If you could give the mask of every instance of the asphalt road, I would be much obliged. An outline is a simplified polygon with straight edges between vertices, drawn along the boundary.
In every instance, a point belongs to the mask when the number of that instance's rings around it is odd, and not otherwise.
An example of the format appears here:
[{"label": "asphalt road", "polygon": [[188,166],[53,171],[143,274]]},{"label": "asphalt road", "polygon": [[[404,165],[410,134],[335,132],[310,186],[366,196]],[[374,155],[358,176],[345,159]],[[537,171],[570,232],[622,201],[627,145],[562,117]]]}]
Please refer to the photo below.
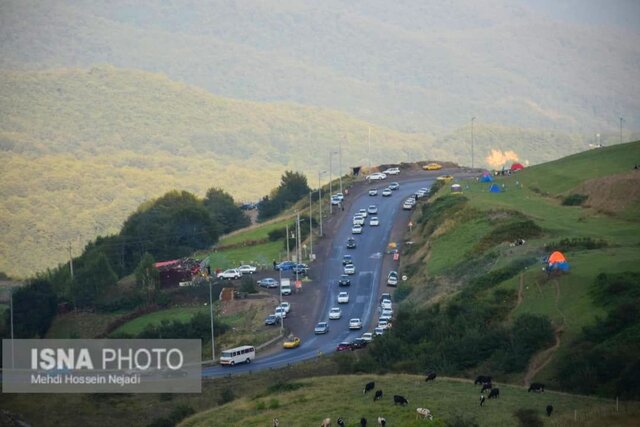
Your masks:
[{"label": "asphalt road", "polygon": [[[329,239],[322,270],[313,270],[314,290],[284,298],[292,303],[292,314],[296,308],[296,300],[303,298],[314,299],[315,308],[306,314],[316,317],[300,324],[305,328],[291,328],[302,340],[302,345],[296,349],[284,350],[262,356],[258,353],[256,358],[251,364],[228,367],[215,366],[204,368],[202,373],[203,377],[215,377],[281,367],[316,357],[322,354],[335,352],[337,344],[342,341],[350,341],[373,329],[377,325],[379,293],[386,292],[385,285],[390,255],[385,253],[394,225],[408,223],[410,212],[402,210],[403,201],[421,187],[428,187],[434,182],[435,175],[420,175],[422,176],[393,177],[371,184],[379,189],[378,196],[368,196],[367,190],[351,196],[344,212],[340,213],[341,221],[335,225],[333,235],[325,238]],[[366,224],[361,235],[353,235],[357,241],[357,249],[346,249],[346,240],[351,237],[352,217],[361,208],[367,208],[371,203],[378,207],[379,226],[372,227],[368,225],[371,214],[366,218]],[[357,273],[351,277],[351,286],[339,288],[337,284],[338,279],[343,272],[342,259],[344,254],[352,254]],[[391,197],[381,197],[381,190],[393,180],[400,182],[400,189],[394,191]],[[313,331],[315,324],[320,321],[329,321],[330,331],[323,335],[315,335]],[[328,314],[330,307],[342,307],[342,317],[338,320],[328,320]],[[349,331],[348,326],[350,318],[360,318],[363,323],[363,329],[355,331]],[[337,304],[337,296],[340,291],[349,291],[350,300],[348,304]],[[291,317],[284,322],[295,322],[295,316]],[[390,293],[394,288],[387,288]]]}]

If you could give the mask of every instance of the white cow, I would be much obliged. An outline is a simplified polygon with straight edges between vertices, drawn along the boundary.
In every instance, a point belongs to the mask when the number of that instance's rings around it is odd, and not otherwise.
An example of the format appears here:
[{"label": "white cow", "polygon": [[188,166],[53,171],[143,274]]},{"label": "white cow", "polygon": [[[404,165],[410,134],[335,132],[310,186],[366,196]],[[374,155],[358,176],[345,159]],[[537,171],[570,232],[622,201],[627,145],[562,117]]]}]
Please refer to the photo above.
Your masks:
[{"label": "white cow", "polygon": [[322,423],[320,427],[331,427],[331,419],[329,418],[325,418],[322,422]]},{"label": "white cow", "polygon": [[417,418],[433,420],[433,417],[429,409],[425,408],[417,408]]}]

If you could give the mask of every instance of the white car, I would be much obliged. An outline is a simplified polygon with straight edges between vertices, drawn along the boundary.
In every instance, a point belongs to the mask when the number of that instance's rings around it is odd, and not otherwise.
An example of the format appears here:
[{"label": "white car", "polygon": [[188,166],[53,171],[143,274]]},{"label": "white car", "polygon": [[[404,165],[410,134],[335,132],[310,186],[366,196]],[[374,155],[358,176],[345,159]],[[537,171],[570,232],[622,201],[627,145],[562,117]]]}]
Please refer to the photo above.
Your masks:
[{"label": "white car", "polygon": [[374,181],[383,180],[387,178],[387,175],[383,173],[379,172],[377,172],[366,176],[366,179],[369,181]]},{"label": "white car", "polygon": [[360,225],[354,225],[352,228],[352,234],[361,234],[362,232],[362,226]]},{"label": "white car", "polygon": [[349,322],[349,329],[353,330],[354,329],[361,329],[362,327],[362,323],[360,319],[358,318],[351,318]]},{"label": "white car", "polygon": [[391,326],[387,320],[379,320],[378,323],[378,325],[376,329],[380,328],[381,329],[387,329]]},{"label": "white car", "polygon": [[250,275],[255,273],[257,269],[255,266],[247,265],[242,265],[237,268],[237,270],[241,272],[239,273],[246,274],[250,274]]},{"label": "white car", "polygon": [[405,210],[411,210],[413,208],[413,204],[408,201],[405,201],[403,204],[402,209]]},{"label": "white car", "polygon": [[341,200],[334,196],[332,196],[331,199],[331,204],[335,206],[340,204]]},{"label": "white car", "polygon": [[334,307],[330,309],[329,315],[329,319],[334,320],[340,319],[341,317],[341,309],[338,307]]},{"label": "white car", "polygon": [[367,210],[368,213],[371,214],[377,214],[378,210],[376,206],[377,205],[370,205]]},{"label": "white car", "polygon": [[366,332],[368,333],[364,333],[361,337],[362,340],[366,342],[371,342],[373,339],[373,334],[370,332]]},{"label": "white car", "polygon": [[378,194],[378,190],[376,189],[370,189],[368,192],[369,196],[376,196]]},{"label": "white car", "polygon": [[291,308],[291,304],[288,302],[281,302],[278,307],[284,308],[286,313],[289,313]]},{"label": "white car", "polygon": [[230,269],[223,272],[222,272],[217,275],[218,278],[227,279],[237,279],[241,277],[242,273],[237,269]]},{"label": "white car", "polygon": [[405,201],[411,204],[412,206],[416,204],[416,199],[412,197],[410,197]]},{"label": "white car", "polygon": [[379,221],[378,217],[375,216],[370,218],[369,223],[370,226],[379,226]]},{"label": "white car", "polygon": [[392,190],[389,188],[385,188],[382,193],[383,198],[384,197],[388,197],[392,195]]},{"label": "white car", "polygon": [[397,286],[398,284],[398,273],[394,271],[390,271],[388,274],[387,283],[388,286]]},{"label": "white car", "polygon": [[285,308],[278,306],[280,307],[276,307],[274,314],[277,317],[282,318],[286,318],[287,316],[287,312]]},{"label": "white car", "polygon": [[349,303],[349,296],[348,292],[341,292],[338,294],[337,301],[340,304],[344,304]]},{"label": "white car", "polygon": [[352,263],[348,264],[347,263],[344,267],[344,274],[347,275],[353,275],[356,273],[356,269],[354,264]]},{"label": "white car", "polygon": [[393,315],[393,309],[391,308],[383,308],[382,311],[381,317],[388,317],[386,316],[392,317]]},{"label": "white car", "polygon": [[353,217],[353,225],[360,225],[360,226],[364,225],[365,221],[364,217],[361,215],[358,214]]},{"label": "white car", "polygon": [[386,299],[381,302],[381,308],[384,309],[390,309],[392,308],[392,304],[391,300]]},{"label": "white car", "polygon": [[385,321],[390,322],[392,318],[393,317],[387,314],[384,314],[379,316],[379,324],[381,321]]},{"label": "white car", "polygon": [[375,329],[374,327],[374,333],[376,336],[380,336],[384,334],[384,328],[380,327],[376,327]]},{"label": "white car", "polygon": [[383,173],[387,175],[397,175],[400,173],[400,169],[397,167],[392,167],[394,168],[390,168],[384,171]]},{"label": "white car", "polygon": [[368,216],[367,209],[363,208],[362,208],[358,211],[357,215],[359,215],[365,218]]},{"label": "white car", "polygon": [[333,197],[339,200],[339,201],[343,201],[344,199],[344,194],[339,192],[340,193],[336,193]]}]

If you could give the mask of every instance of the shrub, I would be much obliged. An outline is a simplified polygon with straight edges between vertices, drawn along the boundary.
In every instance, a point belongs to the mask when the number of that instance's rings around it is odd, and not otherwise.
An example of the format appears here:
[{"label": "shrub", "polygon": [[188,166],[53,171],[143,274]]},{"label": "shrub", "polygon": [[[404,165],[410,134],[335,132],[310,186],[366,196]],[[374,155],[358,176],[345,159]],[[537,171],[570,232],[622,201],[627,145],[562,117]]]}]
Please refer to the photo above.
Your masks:
[{"label": "shrub", "polygon": [[525,239],[539,236],[542,232],[542,229],[533,221],[529,219],[518,219],[516,220],[512,220],[497,226],[476,245],[473,250],[476,252],[481,252],[497,244],[507,241],[512,241],[518,239]]},{"label": "shrub", "polygon": [[220,396],[218,400],[218,405],[223,405],[232,401],[236,398],[232,389],[228,387],[225,387],[222,391]]},{"label": "shrub", "polygon": [[272,398],[269,403],[269,409],[275,409],[279,408],[279,400],[275,398]]},{"label": "shrub", "polygon": [[244,277],[241,282],[240,288],[240,292],[242,292],[252,294],[258,293],[258,292],[255,281],[250,277]]},{"label": "shrub", "polygon": [[550,251],[558,250],[564,252],[572,250],[591,250],[603,248],[608,246],[608,242],[602,239],[594,239],[590,237],[584,237],[582,238],[567,238],[552,242],[546,245],[545,246],[545,250]]},{"label": "shrub", "polygon": [[305,384],[301,383],[295,383],[279,381],[266,388],[270,394],[277,393],[287,392],[296,390],[305,386]]},{"label": "shrub", "polygon": [[398,287],[393,294],[393,298],[395,302],[399,303],[406,299],[409,295],[411,292],[413,288],[409,285],[405,283],[401,283]]},{"label": "shrub", "polygon": [[562,204],[562,205],[569,206],[579,206],[583,204],[588,198],[588,196],[587,195],[579,194],[571,194],[563,199]]},{"label": "shrub", "polygon": [[543,427],[544,424],[542,420],[535,410],[531,409],[519,409],[514,412],[514,417],[518,420],[519,426],[524,427]]},{"label": "shrub", "polygon": [[266,405],[265,402],[261,401],[257,401],[259,402],[256,402],[256,410],[260,411],[266,409]]},{"label": "shrub", "polygon": [[269,241],[277,241],[285,238],[286,230],[285,228],[280,228],[272,230],[268,233],[268,237]]}]

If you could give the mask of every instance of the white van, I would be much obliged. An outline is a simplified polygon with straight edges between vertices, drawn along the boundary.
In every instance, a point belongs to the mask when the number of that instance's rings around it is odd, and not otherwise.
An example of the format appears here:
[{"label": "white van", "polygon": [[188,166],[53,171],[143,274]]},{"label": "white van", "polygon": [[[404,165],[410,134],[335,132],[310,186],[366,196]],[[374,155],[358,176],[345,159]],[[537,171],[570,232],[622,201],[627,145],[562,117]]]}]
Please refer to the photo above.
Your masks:
[{"label": "white van", "polygon": [[292,290],[291,286],[290,279],[286,278],[282,278],[280,284],[280,291],[282,296],[290,295],[292,294]]}]

